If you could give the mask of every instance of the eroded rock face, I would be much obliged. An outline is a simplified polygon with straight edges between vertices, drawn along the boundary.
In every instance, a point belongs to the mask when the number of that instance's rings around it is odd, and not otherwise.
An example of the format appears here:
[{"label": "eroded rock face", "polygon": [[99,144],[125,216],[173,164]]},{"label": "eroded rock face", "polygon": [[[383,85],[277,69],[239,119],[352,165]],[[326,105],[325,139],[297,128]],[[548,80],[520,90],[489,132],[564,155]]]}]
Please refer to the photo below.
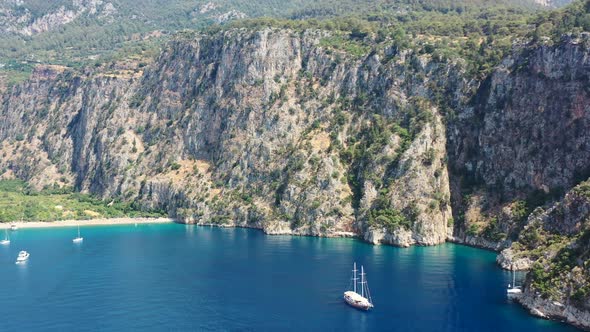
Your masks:
[{"label": "eroded rock face", "polygon": [[[435,62],[427,55],[420,56],[394,47],[360,57],[320,46],[327,32],[265,29],[261,31],[231,30],[212,36],[184,36],[171,43],[152,66],[109,72],[103,70],[78,72],[48,67],[36,70],[34,78],[3,95],[0,128],[3,173],[28,179],[38,186],[68,185],[106,197],[117,196],[137,202],[147,208],[162,208],[190,223],[213,223],[262,228],[268,231],[320,235],[355,232],[368,241],[405,246],[415,244],[432,245],[448,239],[497,250],[510,246],[525,225],[530,196],[540,193],[547,198],[575,185],[590,167],[588,72],[589,34],[569,38],[557,45],[519,48],[482,84],[466,79],[460,62]],[[432,96],[445,90],[446,106],[454,109],[458,116],[445,122]]]},{"label": "eroded rock face", "polygon": [[573,1],[571,0],[534,0],[534,2],[542,6],[547,7],[553,7],[553,8],[565,6],[571,3]]},{"label": "eroded rock face", "polygon": [[524,229],[516,242],[498,256],[498,263],[504,268],[518,270],[530,270],[525,283],[524,295],[519,301],[535,315],[563,320],[586,328],[590,327],[590,315],[588,310],[590,301],[589,291],[590,277],[587,267],[590,245],[590,232],[588,227],[590,222],[590,182],[586,181],[572,189],[564,198],[546,210],[539,208],[531,214]]},{"label": "eroded rock face", "polygon": [[[451,216],[449,182],[446,167],[446,130],[436,105],[428,101],[433,87],[450,85],[458,93],[467,87],[459,64],[434,62],[428,57],[402,52],[384,62],[384,54],[375,53],[362,58],[318,46],[327,33],[319,31],[296,32],[268,29],[263,31],[231,30],[212,37],[196,36],[181,37],[170,45],[153,65],[142,71],[60,73],[39,70],[37,76],[4,96],[1,112],[0,138],[10,156],[0,162],[4,170],[33,181],[39,186],[55,183],[61,185],[74,184],[77,189],[108,197],[117,196],[136,201],[145,207],[166,209],[172,215],[192,223],[211,223],[261,228],[268,232],[327,236],[356,233],[376,242],[404,246],[414,244],[432,245],[446,241]],[[420,80],[410,76],[412,72],[419,73]],[[422,121],[411,120],[417,113]]]},{"label": "eroded rock face", "polygon": [[530,269],[532,265],[533,261],[528,257],[524,256],[520,257],[516,257],[514,251],[510,248],[502,250],[502,252],[497,256],[496,261],[503,269],[517,271],[526,271]]},{"label": "eroded rock face", "polygon": [[[446,141],[445,128],[437,111],[434,109],[430,111],[436,114],[432,122],[424,126],[405,152],[400,155],[395,172],[387,180],[391,181],[387,188],[388,192],[381,198],[377,193],[371,194],[374,190],[374,185],[372,181],[365,182],[365,194],[359,210],[365,215],[379,206],[376,202],[380,199],[385,199],[393,209],[400,211],[414,210],[410,226],[406,228],[401,227],[390,233],[378,224],[374,226],[369,223],[364,235],[364,239],[372,243],[381,243],[402,246],[409,246],[414,244],[431,245],[444,242],[448,235],[448,222],[452,215],[450,210],[449,199],[450,195],[447,170],[444,161],[446,151],[445,147]],[[372,169],[372,173],[381,173],[381,169]]]},{"label": "eroded rock face", "polygon": [[566,322],[586,330],[590,328],[590,311],[586,310],[581,310],[571,305],[567,305],[556,300],[546,299],[535,293],[525,289],[524,295],[518,299],[518,302],[528,309],[531,314],[540,318],[553,319]]},{"label": "eroded rock face", "polygon": [[590,34],[584,33],[579,36],[566,38],[559,44],[552,46],[544,45],[524,48],[505,60],[481,86],[474,98],[473,107],[468,107],[458,114],[458,120],[449,129],[449,156],[453,194],[452,198],[455,215],[459,220],[455,224],[455,235],[461,238],[472,235],[492,234],[496,242],[515,239],[527,218],[517,210],[531,212],[535,207],[560,197],[569,189],[590,176],[590,111],[590,94],[588,90],[590,73]]},{"label": "eroded rock face", "polygon": [[72,1],[59,1],[52,5],[50,9],[40,15],[35,16],[25,2],[21,1],[5,1],[0,6],[0,13],[4,19],[0,23],[0,33],[15,33],[27,36],[32,36],[41,33],[54,30],[71,22],[84,15],[103,19],[111,16],[116,13],[116,9],[112,3],[101,0],[74,0]]}]

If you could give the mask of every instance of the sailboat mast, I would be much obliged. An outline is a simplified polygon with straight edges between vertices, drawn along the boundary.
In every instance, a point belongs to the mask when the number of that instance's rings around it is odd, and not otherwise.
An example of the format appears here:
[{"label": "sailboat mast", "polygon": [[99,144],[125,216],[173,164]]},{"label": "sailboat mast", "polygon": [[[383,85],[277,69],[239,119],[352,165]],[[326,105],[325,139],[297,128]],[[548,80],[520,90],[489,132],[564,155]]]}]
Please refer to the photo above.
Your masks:
[{"label": "sailboat mast", "polygon": [[364,297],[364,287],[365,289],[364,282],[364,268],[361,264],[361,296]]},{"label": "sailboat mast", "polygon": [[514,270],[512,271],[513,275],[513,287],[516,288],[515,279],[515,271]]},{"label": "sailboat mast", "polygon": [[80,227],[78,224],[78,238],[80,238]]},{"label": "sailboat mast", "polygon": [[356,294],[357,290],[357,278],[356,273],[357,271],[356,266],[356,262],[354,262],[353,271],[353,283],[354,291]]}]

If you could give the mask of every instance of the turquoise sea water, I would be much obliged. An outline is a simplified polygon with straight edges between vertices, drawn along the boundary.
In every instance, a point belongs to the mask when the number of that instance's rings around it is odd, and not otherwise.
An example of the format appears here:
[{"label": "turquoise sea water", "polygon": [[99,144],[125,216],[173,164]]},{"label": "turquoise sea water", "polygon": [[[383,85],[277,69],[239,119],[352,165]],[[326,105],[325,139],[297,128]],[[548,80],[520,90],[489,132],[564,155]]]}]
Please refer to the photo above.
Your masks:
[{"label": "turquoise sea water", "polygon": [[[171,224],[157,225],[82,227],[83,244],[77,246],[70,241],[76,234],[76,228],[22,229],[12,233],[10,247],[0,247],[0,306],[3,318],[0,324],[1,331],[66,330],[102,330],[117,331],[140,330],[341,331],[576,331],[568,326],[531,317],[521,307],[505,300],[505,288],[512,276],[496,267],[494,253],[452,244],[404,249],[385,246],[374,246],[351,239],[332,239],[280,236],[267,236],[257,230],[212,228]],[[348,285],[353,261],[364,265],[375,306],[372,312],[358,311],[345,305],[340,297]],[[19,250],[24,249],[32,254],[27,264],[19,266],[14,263]]]}]

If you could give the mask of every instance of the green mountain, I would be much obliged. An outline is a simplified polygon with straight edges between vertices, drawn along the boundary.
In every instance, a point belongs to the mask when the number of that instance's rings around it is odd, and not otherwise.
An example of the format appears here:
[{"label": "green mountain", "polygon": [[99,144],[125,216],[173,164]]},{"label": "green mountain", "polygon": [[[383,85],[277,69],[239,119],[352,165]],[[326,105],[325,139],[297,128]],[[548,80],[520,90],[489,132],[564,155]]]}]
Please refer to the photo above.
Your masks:
[{"label": "green mountain", "polygon": [[[521,13],[527,8],[538,8],[533,0],[500,0],[490,1],[476,0],[454,1],[416,0],[391,1],[387,0],[370,1],[332,0],[322,1],[300,0],[295,1],[277,0],[230,1],[226,0],[207,1],[183,0],[162,1],[158,0],[129,1],[123,0],[62,0],[56,1],[14,0],[0,2],[0,66],[12,72],[13,81],[20,80],[30,72],[32,66],[37,63],[46,63],[75,66],[107,61],[113,57],[118,58],[132,54],[142,54],[153,55],[162,42],[175,32],[184,29],[198,29],[214,24],[222,24],[246,18],[266,17],[300,19],[322,19],[340,16],[354,16],[365,19],[372,17],[386,16],[394,20],[415,20],[419,13],[471,13],[474,18],[479,11],[494,7],[511,8]],[[15,73],[22,72],[20,76],[14,78]]]}]

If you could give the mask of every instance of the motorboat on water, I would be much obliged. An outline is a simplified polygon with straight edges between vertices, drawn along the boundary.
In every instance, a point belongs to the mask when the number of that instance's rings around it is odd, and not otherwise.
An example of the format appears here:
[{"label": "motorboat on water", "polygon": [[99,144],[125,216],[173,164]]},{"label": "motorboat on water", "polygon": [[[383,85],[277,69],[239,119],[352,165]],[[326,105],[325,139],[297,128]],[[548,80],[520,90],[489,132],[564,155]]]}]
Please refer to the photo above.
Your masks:
[{"label": "motorboat on water", "polygon": [[17,258],[16,262],[17,264],[26,262],[28,259],[30,255],[27,251],[20,251]]},{"label": "motorboat on water", "polygon": [[11,231],[15,231],[18,230],[18,226],[15,224],[11,224],[11,228],[10,226]]},{"label": "motorboat on water", "polygon": [[[355,308],[363,310],[368,310],[374,307],[371,298],[366,277],[363,265],[361,268],[360,278],[357,278],[357,272],[356,263],[354,263],[353,268],[353,276],[351,280],[352,285],[351,290],[344,292],[344,299],[346,303]],[[360,292],[360,295],[357,291],[357,284],[359,284]]]}]

